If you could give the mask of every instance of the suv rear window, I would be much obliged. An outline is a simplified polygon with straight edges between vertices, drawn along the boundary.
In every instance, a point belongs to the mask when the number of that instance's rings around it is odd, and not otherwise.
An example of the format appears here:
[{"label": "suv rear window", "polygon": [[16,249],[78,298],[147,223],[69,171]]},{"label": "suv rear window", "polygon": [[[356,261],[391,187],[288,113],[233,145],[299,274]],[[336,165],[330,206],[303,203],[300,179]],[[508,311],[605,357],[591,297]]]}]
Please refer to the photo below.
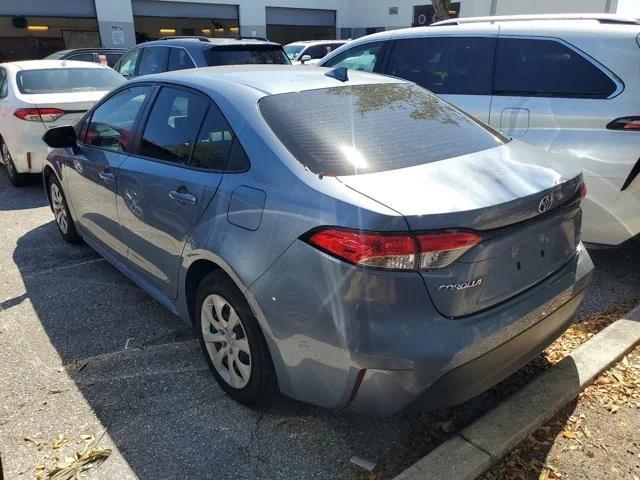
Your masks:
[{"label": "suv rear window", "polygon": [[278,45],[233,45],[231,46],[220,46],[209,49],[204,52],[205,59],[208,66],[249,64],[291,64],[282,47]]},{"label": "suv rear window", "polygon": [[40,69],[19,71],[16,78],[19,91],[24,94],[71,93],[75,92],[108,91],[124,83],[125,79],[113,70],[106,68],[53,68],[51,69]]},{"label": "suv rear window", "polygon": [[378,172],[403,168],[428,163],[492,148],[503,144],[506,140],[498,134],[482,126],[470,117],[417,85],[403,83],[345,86],[266,96],[259,103],[260,111],[268,124],[280,140],[296,158],[312,172],[338,176]]}]

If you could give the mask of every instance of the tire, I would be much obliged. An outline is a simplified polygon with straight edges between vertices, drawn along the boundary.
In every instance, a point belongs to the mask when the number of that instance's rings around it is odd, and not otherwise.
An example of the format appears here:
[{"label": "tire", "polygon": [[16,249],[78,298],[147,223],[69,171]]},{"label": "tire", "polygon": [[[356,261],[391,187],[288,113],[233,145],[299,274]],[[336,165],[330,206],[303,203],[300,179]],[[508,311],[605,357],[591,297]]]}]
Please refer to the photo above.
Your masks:
[{"label": "tire", "polygon": [[70,213],[62,187],[53,173],[49,178],[49,190],[52,208],[58,229],[63,239],[67,242],[73,244],[82,244],[82,238],[78,233]]},{"label": "tire", "polygon": [[227,278],[223,272],[218,271],[209,274],[201,281],[196,293],[195,315],[196,319],[195,325],[204,355],[211,370],[220,387],[237,402],[249,406],[263,406],[270,403],[276,390],[276,377],[269,351],[260,328],[244,297],[232,281]]},{"label": "tire", "polygon": [[18,173],[7,146],[4,141],[0,140],[0,156],[2,156],[3,163],[7,172],[8,177],[11,183],[15,186],[23,186],[29,183],[29,175],[26,173]]}]

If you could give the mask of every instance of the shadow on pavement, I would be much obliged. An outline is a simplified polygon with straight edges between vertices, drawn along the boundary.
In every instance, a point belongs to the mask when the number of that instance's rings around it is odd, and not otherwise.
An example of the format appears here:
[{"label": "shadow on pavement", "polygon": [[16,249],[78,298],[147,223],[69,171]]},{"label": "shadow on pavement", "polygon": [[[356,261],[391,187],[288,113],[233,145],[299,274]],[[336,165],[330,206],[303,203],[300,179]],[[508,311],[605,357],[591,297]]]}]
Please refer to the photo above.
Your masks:
[{"label": "shadow on pavement", "polygon": [[47,206],[48,202],[43,190],[42,179],[40,175],[35,175],[31,177],[28,185],[17,187],[10,184],[4,167],[0,166],[0,211],[9,211],[29,209]]},{"label": "shadow on pavement", "polygon": [[5,301],[2,308],[10,308],[28,298],[50,342],[55,348],[76,384],[133,471],[139,479],[233,478],[350,478],[356,470],[348,461],[353,454],[376,460],[388,448],[402,441],[407,427],[406,417],[399,416],[383,419],[362,417],[349,412],[332,412],[280,397],[274,405],[263,411],[248,409],[230,400],[218,387],[208,369],[190,328],[117,271],[87,246],[73,246],[62,242],[54,222],[50,222],[29,231],[19,238],[12,257],[26,289],[26,294]]}]

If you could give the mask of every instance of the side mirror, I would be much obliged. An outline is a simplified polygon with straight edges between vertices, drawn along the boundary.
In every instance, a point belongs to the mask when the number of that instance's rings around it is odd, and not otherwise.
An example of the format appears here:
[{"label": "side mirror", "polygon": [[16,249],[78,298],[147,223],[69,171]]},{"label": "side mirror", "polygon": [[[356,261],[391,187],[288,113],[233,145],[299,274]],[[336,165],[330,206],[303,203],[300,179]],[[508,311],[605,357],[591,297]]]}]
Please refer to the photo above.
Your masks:
[{"label": "side mirror", "polygon": [[75,132],[74,127],[70,126],[63,126],[50,129],[42,136],[44,142],[51,148],[75,148],[77,144],[77,138]]},{"label": "side mirror", "polygon": [[307,54],[308,55],[303,55],[300,60],[303,65],[306,61],[312,60],[312,58],[311,56]]}]

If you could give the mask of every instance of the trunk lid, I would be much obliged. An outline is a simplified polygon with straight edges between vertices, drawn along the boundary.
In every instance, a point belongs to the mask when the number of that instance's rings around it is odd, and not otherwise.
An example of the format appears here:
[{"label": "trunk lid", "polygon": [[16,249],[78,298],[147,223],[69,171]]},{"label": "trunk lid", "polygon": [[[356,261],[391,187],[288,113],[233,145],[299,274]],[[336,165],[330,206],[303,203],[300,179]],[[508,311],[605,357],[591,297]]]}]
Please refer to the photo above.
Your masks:
[{"label": "trunk lid", "polygon": [[38,108],[57,108],[67,112],[52,122],[44,122],[45,127],[49,129],[60,126],[69,125],[75,125],[88,110],[108,92],[106,91],[92,91],[90,92],[58,93],[52,94],[34,94],[28,95],[29,102]]},{"label": "trunk lid", "polygon": [[457,317],[472,314],[502,302],[536,284],[563,266],[577,251],[581,226],[581,212],[578,203],[569,201],[576,197],[581,181],[579,173],[566,168],[563,159],[515,141],[506,145],[442,161],[391,171],[338,178],[347,186],[382,203],[403,215],[411,231],[470,229],[481,235],[483,240],[446,268],[420,271],[434,305],[445,317]]}]

